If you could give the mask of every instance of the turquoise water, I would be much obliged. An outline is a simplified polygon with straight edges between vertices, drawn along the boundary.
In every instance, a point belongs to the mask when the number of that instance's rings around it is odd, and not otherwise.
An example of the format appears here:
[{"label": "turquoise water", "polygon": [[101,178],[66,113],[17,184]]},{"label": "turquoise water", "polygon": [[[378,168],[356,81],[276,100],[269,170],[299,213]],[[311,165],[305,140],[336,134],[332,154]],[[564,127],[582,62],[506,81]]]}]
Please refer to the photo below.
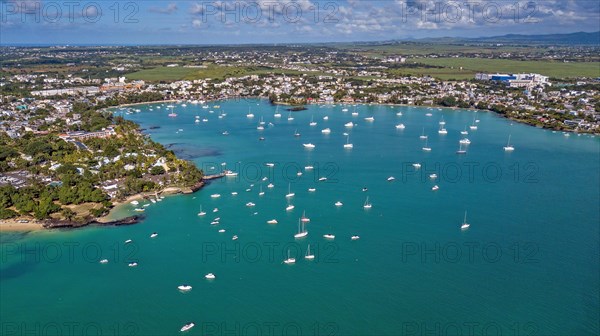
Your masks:
[{"label": "turquoise water", "polygon": [[[274,119],[275,108],[260,100],[232,100],[204,110],[200,105],[176,106],[177,118],[168,118],[166,107],[140,106],[142,112],[125,116],[143,126],[154,140],[161,142],[206,170],[227,168],[239,172],[239,176],[216,180],[196,194],[170,197],[147,208],[144,222],[132,226],[2,235],[0,301],[3,335],[60,333],[140,335],[174,335],[190,320],[197,325],[187,334],[198,335],[281,335],[439,335],[462,334],[545,335],[591,335],[599,333],[599,201],[600,141],[589,136],[565,135],[514,123],[490,113],[409,107],[357,106],[359,117],[352,117],[353,106],[310,107],[287,120],[288,112],[281,108],[282,118]],[[467,155],[457,155],[459,132],[479,118],[478,131],[469,130]],[[298,221],[304,210],[310,219],[308,238],[294,239]],[[286,212],[288,185],[296,195],[290,201],[296,209]],[[432,152],[423,152],[424,140],[418,139],[424,128]],[[308,243],[316,257],[313,261],[303,259]],[[282,264],[288,252],[298,260],[294,265]],[[503,152],[510,133],[515,152]],[[442,116],[449,134],[437,134]],[[194,287],[188,294],[176,290],[183,283]],[[470,229],[460,230],[465,210]],[[348,132],[354,149],[343,149]],[[264,132],[256,129],[261,116],[266,123]],[[209,271],[217,276],[213,281],[203,278]],[[209,122],[193,123],[196,114]],[[351,120],[357,125],[350,130],[343,125]],[[325,126],[333,131],[328,136],[320,133]],[[363,209],[367,195],[373,208]],[[314,143],[315,149],[304,149],[303,143]],[[335,240],[325,240],[323,234],[335,234]],[[201,205],[207,216],[196,216]],[[126,267],[133,260],[140,264],[135,268]],[[418,161],[422,165],[420,171],[411,166]],[[210,225],[215,217],[220,217],[219,225]],[[434,172],[439,176],[435,182],[428,177]],[[247,118],[249,107],[256,117]],[[405,123],[404,131],[393,127]],[[265,222],[277,218],[276,226]],[[319,125],[309,126],[312,117]],[[373,115],[374,123],[363,120]],[[108,265],[97,262],[107,257]]]}]

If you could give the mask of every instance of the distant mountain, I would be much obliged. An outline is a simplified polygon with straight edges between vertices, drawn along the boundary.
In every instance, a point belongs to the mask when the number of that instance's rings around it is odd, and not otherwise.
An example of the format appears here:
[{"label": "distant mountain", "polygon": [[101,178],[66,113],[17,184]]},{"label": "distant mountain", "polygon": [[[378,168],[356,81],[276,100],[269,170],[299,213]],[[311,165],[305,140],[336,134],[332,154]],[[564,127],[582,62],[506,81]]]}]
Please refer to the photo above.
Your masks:
[{"label": "distant mountain", "polygon": [[533,35],[510,34],[499,36],[466,39],[472,41],[479,41],[504,43],[521,43],[554,44],[583,45],[600,45],[600,31],[596,32],[580,32],[565,34],[555,34]]}]

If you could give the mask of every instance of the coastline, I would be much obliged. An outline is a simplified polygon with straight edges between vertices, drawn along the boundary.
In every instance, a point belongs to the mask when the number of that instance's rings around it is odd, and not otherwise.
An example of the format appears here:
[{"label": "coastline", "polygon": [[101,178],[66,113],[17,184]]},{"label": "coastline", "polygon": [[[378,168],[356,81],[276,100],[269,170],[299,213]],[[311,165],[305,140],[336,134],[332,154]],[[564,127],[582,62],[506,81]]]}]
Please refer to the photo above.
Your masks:
[{"label": "coastline", "polygon": [[[343,102],[327,103],[308,103],[304,105],[351,105],[355,104],[360,105],[398,106],[408,107],[435,108],[454,110],[462,110],[478,112],[488,112],[493,113],[502,118],[518,123],[530,126],[536,128],[559,132],[567,132],[581,134],[600,135],[600,131],[596,132],[583,132],[573,129],[561,129],[554,127],[548,127],[544,125],[539,125],[529,122],[509,117],[505,115],[486,109],[452,107],[437,105],[418,105],[408,104],[386,103],[347,103]],[[103,109],[102,110],[112,109],[140,105],[184,101],[189,101],[189,99],[171,99],[169,100],[153,101],[127,104],[123,104]],[[240,98],[238,95],[234,97],[225,97],[213,99],[206,99],[205,103],[220,101],[229,99]],[[285,102],[272,102],[273,105],[290,106],[295,106]],[[261,99],[268,100],[268,97],[252,96],[245,97],[243,98],[252,99]]]}]

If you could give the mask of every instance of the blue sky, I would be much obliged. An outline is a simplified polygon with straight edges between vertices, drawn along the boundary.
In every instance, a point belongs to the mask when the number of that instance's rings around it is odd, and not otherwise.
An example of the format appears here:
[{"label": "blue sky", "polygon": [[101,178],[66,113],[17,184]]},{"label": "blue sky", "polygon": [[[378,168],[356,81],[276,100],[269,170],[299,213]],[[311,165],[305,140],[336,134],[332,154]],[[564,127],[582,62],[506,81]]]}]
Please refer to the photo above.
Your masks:
[{"label": "blue sky", "polygon": [[350,0],[321,1],[313,0],[232,0],[210,1],[99,1],[0,0],[0,44],[213,44],[280,43],[364,41],[449,36],[472,37],[500,35],[511,33],[526,34],[568,33],[578,31],[600,31],[600,0],[495,1],[487,0],[392,0],[384,1]]}]

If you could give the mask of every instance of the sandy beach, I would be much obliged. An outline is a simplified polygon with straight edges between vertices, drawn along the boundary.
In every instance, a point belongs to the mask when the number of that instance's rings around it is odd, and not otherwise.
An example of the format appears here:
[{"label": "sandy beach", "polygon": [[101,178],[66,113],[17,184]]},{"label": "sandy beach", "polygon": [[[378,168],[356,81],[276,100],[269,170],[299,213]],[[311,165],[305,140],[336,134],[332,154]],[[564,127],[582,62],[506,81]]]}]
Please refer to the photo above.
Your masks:
[{"label": "sandy beach", "polygon": [[0,232],[6,232],[17,231],[22,232],[43,230],[42,224],[34,220],[31,220],[27,223],[21,223],[19,219],[9,219],[7,220],[0,220]]}]

